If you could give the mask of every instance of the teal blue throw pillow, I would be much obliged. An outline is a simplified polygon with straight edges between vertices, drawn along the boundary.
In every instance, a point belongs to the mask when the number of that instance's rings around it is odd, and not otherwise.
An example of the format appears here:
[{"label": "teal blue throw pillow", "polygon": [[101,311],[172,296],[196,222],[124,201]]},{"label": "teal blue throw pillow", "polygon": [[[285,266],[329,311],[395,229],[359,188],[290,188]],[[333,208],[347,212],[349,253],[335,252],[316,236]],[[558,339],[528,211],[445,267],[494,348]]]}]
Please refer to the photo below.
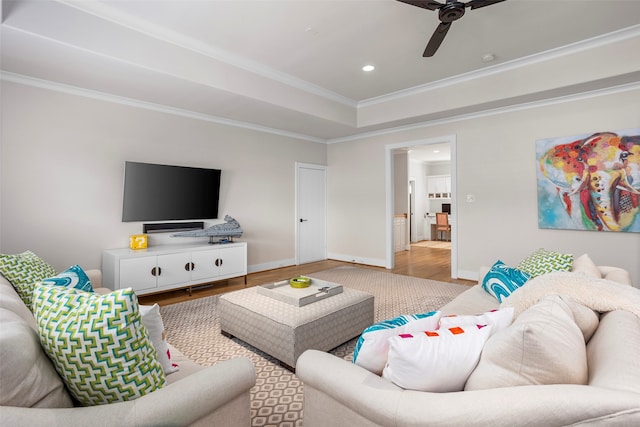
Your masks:
[{"label": "teal blue throw pillow", "polygon": [[485,291],[496,298],[500,303],[512,293],[527,282],[531,277],[529,274],[515,268],[509,267],[500,260],[498,260],[484,277],[482,282],[482,286]]},{"label": "teal blue throw pillow", "polygon": [[47,285],[62,286],[70,288],[73,288],[87,292],[94,292],[89,278],[82,268],[78,265],[74,265],[65,271],[55,276],[44,279],[42,283]]}]

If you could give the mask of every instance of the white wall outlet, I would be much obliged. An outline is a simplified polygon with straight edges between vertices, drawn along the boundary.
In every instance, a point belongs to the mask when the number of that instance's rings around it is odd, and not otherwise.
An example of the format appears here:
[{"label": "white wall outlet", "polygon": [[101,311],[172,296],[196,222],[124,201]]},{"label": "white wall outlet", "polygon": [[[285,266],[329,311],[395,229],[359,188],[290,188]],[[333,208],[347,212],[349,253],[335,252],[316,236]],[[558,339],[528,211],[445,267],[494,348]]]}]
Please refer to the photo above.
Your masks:
[{"label": "white wall outlet", "polygon": [[473,194],[468,194],[467,193],[466,198],[467,203],[471,203],[475,202],[475,195]]}]

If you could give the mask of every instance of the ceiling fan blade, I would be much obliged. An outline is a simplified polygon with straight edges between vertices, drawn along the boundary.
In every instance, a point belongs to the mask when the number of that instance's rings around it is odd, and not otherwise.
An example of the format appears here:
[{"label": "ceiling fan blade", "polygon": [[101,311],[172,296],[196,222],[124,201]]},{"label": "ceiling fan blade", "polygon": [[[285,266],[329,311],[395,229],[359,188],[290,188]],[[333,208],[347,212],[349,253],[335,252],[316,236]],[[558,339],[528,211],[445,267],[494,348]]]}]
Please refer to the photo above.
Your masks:
[{"label": "ceiling fan blade", "polygon": [[443,6],[445,6],[443,4],[439,2],[434,0],[430,1],[402,0],[397,0],[400,1],[400,2],[426,9],[434,11],[438,9]]},{"label": "ceiling fan blade", "polygon": [[497,3],[505,1],[506,0],[472,0],[467,3],[466,3],[465,7],[470,7],[472,10],[475,9],[491,5]]},{"label": "ceiling fan blade", "polygon": [[451,23],[449,21],[448,23],[442,22],[436,29],[428,43],[422,57],[430,57],[434,55],[440,46],[444,38],[451,27]]}]

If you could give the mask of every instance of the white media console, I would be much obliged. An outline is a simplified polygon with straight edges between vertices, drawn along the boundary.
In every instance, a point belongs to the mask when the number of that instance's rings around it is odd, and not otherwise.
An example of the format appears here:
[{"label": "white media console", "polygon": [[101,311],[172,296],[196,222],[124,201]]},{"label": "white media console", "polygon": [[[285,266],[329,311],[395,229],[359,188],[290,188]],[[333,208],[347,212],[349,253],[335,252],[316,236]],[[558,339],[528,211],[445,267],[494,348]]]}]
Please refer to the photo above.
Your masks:
[{"label": "white media console", "polygon": [[246,286],[247,280],[247,242],[242,242],[214,245],[203,244],[195,245],[165,245],[136,250],[126,248],[112,249],[103,251],[102,269],[103,273],[103,285],[111,289],[133,288],[137,295],[141,295],[182,288],[188,288],[190,293],[193,286],[243,276]]}]

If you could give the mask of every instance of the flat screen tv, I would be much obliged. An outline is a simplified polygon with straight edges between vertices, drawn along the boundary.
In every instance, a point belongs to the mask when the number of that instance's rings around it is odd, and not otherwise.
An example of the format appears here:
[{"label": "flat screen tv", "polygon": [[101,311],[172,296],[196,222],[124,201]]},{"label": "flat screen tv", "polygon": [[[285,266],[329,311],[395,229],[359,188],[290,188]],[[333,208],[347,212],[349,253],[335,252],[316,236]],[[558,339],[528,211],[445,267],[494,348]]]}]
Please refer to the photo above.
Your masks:
[{"label": "flat screen tv", "polygon": [[125,166],[122,222],[143,221],[159,221],[205,219],[214,219],[218,217],[218,211],[221,170],[201,168],[143,163],[126,161]]}]

